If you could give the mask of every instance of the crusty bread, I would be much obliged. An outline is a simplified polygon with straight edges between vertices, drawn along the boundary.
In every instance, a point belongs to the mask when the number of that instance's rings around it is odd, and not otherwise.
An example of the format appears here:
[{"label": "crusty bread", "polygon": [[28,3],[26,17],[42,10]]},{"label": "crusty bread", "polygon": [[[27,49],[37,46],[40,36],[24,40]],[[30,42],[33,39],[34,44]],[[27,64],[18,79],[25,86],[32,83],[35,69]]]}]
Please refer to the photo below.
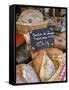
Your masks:
[{"label": "crusty bread", "polygon": [[66,32],[63,32],[58,35],[60,36],[66,40]]},{"label": "crusty bread", "polygon": [[40,50],[38,50],[32,53],[32,58],[33,60],[32,59],[36,72],[39,73],[40,71],[41,66],[43,59],[44,53],[42,49]]},{"label": "crusty bread", "polygon": [[55,60],[58,56],[63,54],[63,51],[57,48],[47,48],[46,51],[48,55],[51,59]]},{"label": "crusty bread", "polygon": [[65,36],[60,34],[62,36],[55,36],[55,40],[54,47],[58,48],[62,50],[66,49],[66,41],[63,37]]},{"label": "crusty bread", "polygon": [[55,68],[54,64],[50,58],[48,56],[44,50],[44,52],[45,54],[43,58],[42,63],[40,70],[39,76],[42,82],[43,81],[47,81],[53,76],[55,72]]}]

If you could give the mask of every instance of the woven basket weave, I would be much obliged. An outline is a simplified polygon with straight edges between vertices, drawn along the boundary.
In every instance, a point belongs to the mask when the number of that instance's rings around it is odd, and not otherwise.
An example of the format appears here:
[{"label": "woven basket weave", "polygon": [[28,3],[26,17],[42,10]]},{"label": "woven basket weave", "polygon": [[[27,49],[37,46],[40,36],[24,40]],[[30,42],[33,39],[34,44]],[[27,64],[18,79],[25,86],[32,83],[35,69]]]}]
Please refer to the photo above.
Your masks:
[{"label": "woven basket weave", "polygon": [[24,23],[16,22],[16,29],[18,33],[23,34],[21,33],[31,32],[29,31],[38,29],[47,28],[48,22],[46,21],[38,24],[28,24]]}]

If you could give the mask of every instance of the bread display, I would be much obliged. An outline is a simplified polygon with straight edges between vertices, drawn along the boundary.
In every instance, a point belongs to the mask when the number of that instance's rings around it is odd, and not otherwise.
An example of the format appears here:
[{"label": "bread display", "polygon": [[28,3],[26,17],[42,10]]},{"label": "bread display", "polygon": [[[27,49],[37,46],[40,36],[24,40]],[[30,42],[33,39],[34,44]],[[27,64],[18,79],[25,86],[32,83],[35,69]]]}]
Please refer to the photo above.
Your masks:
[{"label": "bread display", "polygon": [[[66,47],[67,49],[66,44],[66,33],[65,26],[63,24],[64,20],[63,22],[63,17],[49,17],[50,16],[46,17],[47,18],[48,18],[46,21],[44,14],[45,13],[40,12],[40,10],[31,8],[26,9],[24,8],[20,14],[18,20],[16,22],[16,27],[17,31],[16,31],[17,33],[22,35],[24,39],[24,44],[21,45],[23,46],[17,47],[16,56],[16,60],[18,63],[18,65],[16,65],[16,74],[17,82],[29,83],[44,82],[62,81],[63,81],[66,76],[64,72],[64,76],[61,76],[63,72],[63,69],[65,73],[66,72],[65,70],[66,66]],[[39,37],[38,36],[36,32],[36,35],[35,34],[34,38],[37,37],[36,38],[38,37],[38,39],[43,39],[40,36],[44,35],[43,38],[44,42],[39,40],[34,41],[33,40],[32,38],[31,40],[31,35],[32,31],[34,34],[36,29],[37,31],[39,35]],[[49,47],[45,46],[43,47],[42,45],[41,47],[36,49],[36,46],[38,46],[38,44],[35,46],[35,49],[33,49],[34,47],[33,47],[36,42],[37,42],[39,41],[39,47],[42,43],[43,46],[43,44],[47,45],[47,43]],[[43,29],[48,30],[48,31],[49,32],[45,33],[47,31],[44,31],[44,34],[42,34],[37,30],[43,30]],[[29,58],[30,57],[32,58],[28,61],[30,62],[25,63]],[[49,37],[51,37],[51,33],[52,35],[52,39],[50,38],[47,38],[48,36],[49,33]],[[52,46],[49,45],[51,45],[50,43],[52,42]],[[49,42],[47,42],[47,39],[48,39]],[[51,30],[52,32],[53,30],[53,34],[52,33]],[[47,37],[44,37],[46,36],[47,34]],[[33,45],[32,42],[32,40],[33,41]],[[63,29],[64,27],[64,31]],[[47,14],[48,16],[48,13]],[[50,33],[49,31],[50,30]]]}]

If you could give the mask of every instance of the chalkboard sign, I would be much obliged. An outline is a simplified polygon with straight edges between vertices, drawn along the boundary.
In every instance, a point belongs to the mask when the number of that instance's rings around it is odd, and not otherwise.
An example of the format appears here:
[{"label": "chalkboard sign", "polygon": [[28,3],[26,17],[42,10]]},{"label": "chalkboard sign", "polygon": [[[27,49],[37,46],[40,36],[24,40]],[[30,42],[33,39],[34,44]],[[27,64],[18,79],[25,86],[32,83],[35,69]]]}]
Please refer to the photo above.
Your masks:
[{"label": "chalkboard sign", "polygon": [[49,29],[36,29],[38,30],[33,30],[30,32],[30,36],[32,48],[32,50],[35,50],[43,48],[49,48],[54,46],[54,34],[53,30]]}]

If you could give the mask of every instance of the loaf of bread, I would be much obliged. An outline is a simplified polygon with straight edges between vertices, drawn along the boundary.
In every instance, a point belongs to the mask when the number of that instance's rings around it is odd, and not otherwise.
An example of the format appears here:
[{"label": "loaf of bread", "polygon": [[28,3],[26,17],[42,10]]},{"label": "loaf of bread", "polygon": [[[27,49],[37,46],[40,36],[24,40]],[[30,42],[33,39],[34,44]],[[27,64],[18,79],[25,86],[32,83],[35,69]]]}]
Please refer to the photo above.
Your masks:
[{"label": "loaf of bread", "polygon": [[23,76],[22,65],[23,64],[18,64],[20,65],[16,65],[16,83],[27,83],[27,82]]},{"label": "loaf of bread", "polygon": [[51,59],[47,56],[47,55],[46,53],[42,61],[42,65],[41,66],[39,75],[42,82],[47,82],[54,74],[56,70],[54,64]]},{"label": "loaf of bread", "polygon": [[51,78],[51,77],[55,72],[55,67],[52,61],[48,56],[45,50],[46,49],[41,49],[39,50],[38,50],[32,54],[32,58],[33,60],[32,61],[34,65],[34,67],[41,80],[42,81],[46,81]]},{"label": "loaf of bread", "polygon": [[37,73],[38,74],[39,74],[42,62],[43,62],[44,55],[44,51],[41,49],[39,50],[38,50],[32,53],[32,61],[34,65],[35,69]]},{"label": "loaf of bread", "polygon": [[59,37],[60,36],[64,39],[66,40],[66,32],[61,32],[63,33],[59,33]]},{"label": "loaf of bread", "polygon": [[53,60],[57,59],[59,55],[62,55],[63,53],[63,51],[57,48],[47,48],[46,51],[49,57]]},{"label": "loaf of bread", "polygon": [[25,23],[29,23],[36,24],[40,22],[43,22],[43,14],[38,10],[32,9],[28,9],[24,11],[23,11],[19,17],[18,21],[17,22]]},{"label": "loaf of bread", "polygon": [[55,40],[54,47],[58,48],[63,50],[66,49],[66,41],[63,37],[59,36],[55,36]]},{"label": "loaf of bread", "polygon": [[33,67],[32,67],[28,64],[23,64],[23,76],[28,83],[35,82],[40,82],[40,81]]},{"label": "loaf of bread", "polygon": [[40,81],[34,69],[28,64],[18,64],[20,65],[16,65],[16,83],[25,83],[38,82]]}]

